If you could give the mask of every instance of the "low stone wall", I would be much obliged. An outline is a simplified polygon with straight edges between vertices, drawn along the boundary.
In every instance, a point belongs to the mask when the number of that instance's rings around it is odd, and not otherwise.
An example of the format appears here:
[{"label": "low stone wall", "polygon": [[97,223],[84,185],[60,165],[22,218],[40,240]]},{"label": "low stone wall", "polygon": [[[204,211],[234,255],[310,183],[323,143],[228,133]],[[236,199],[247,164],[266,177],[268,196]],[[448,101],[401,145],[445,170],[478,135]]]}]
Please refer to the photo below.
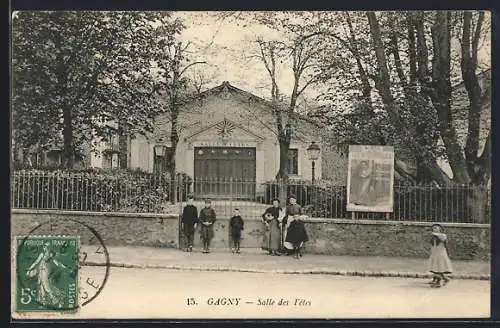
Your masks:
[{"label": "low stone wall", "polygon": [[[306,253],[337,255],[381,256],[410,257],[424,258],[429,256],[430,244],[430,223],[359,220],[319,219],[309,218],[305,222],[310,239],[305,248]],[[40,210],[23,210],[13,209],[11,217],[11,236],[25,235],[37,226],[51,219],[74,219],[89,225],[98,231],[106,244],[112,246],[134,245],[179,248],[179,220],[177,215],[126,213],[106,213]],[[458,260],[489,260],[491,256],[490,233],[490,226],[477,224],[460,224],[442,223],[448,236],[448,247],[450,258]],[[261,247],[264,225],[258,220],[245,220],[245,228],[241,247]],[[218,219],[214,227],[213,248],[230,248],[229,219]],[[51,234],[50,225],[45,225],[35,234]],[[199,234],[195,233],[195,247],[199,248],[201,244]],[[72,234],[72,231],[62,231],[56,227],[51,228],[61,234]],[[81,243],[86,243],[84,237]],[[184,245],[181,237],[180,244]]]},{"label": "low stone wall", "polygon": [[[25,235],[29,233],[38,226],[50,220],[59,220],[72,219],[83,223],[95,229],[100,235],[107,246],[117,246],[132,245],[166,247],[178,248],[178,216],[173,215],[153,214],[127,213],[109,213],[66,211],[42,210],[23,210],[13,209],[11,213],[11,236]],[[73,235],[75,231],[65,231],[75,225],[60,225],[44,224],[33,233],[38,235],[59,233],[57,234],[64,234]],[[87,233],[80,237],[82,244],[88,244],[87,238],[91,238],[91,234]]]},{"label": "low stone wall", "polygon": [[[362,220],[336,220],[314,219],[307,219],[306,226],[310,240],[306,246],[308,252],[319,254],[346,255],[410,257],[424,258],[429,256],[430,248],[430,223]],[[450,258],[458,260],[490,260],[491,255],[490,226],[485,224],[442,223],[448,238],[447,246]]]}]

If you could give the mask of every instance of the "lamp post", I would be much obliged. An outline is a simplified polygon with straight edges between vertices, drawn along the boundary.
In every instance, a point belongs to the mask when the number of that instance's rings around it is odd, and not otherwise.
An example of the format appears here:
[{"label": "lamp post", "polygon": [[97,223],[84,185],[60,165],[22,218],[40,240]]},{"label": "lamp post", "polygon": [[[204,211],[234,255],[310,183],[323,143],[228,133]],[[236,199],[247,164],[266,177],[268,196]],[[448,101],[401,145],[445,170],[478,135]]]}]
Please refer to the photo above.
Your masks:
[{"label": "lamp post", "polygon": [[[155,144],[154,147],[154,152],[156,157],[160,157],[163,159],[164,155],[165,157],[167,147],[163,144]],[[157,163],[156,167],[156,171],[159,173],[160,173],[164,170],[163,165],[158,165],[161,163],[163,163],[163,161],[160,161],[157,162],[155,157],[155,163]]]},{"label": "lamp post", "polygon": [[314,186],[315,180],[315,162],[319,157],[320,151],[320,147],[314,141],[308,146],[307,150],[306,148],[310,160],[312,161],[312,183]]}]

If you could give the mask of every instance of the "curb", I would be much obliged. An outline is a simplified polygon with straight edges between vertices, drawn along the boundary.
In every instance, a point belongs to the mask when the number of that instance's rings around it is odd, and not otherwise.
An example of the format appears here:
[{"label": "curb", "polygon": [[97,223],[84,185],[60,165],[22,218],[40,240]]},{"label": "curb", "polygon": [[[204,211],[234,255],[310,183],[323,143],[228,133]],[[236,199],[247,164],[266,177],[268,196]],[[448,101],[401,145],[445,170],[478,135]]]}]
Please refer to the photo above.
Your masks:
[{"label": "curb", "polygon": [[[126,268],[153,269],[163,269],[185,271],[201,271],[224,272],[260,273],[287,274],[317,274],[343,276],[374,277],[412,278],[419,278],[423,279],[432,278],[434,275],[427,273],[405,272],[387,272],[365,271],[326,270],[324,269],[313,270],[309,269],[303,270],[276,270],[254,269],[247,269],[224,267],[215,268],[205,267],[185,266],[153,265],[149,264],[143,265],[124,263],[110,262],[109,267]],[[464,280],[490,280],[490,275],[470,274],[457,274],[455,275],[450,275],[450,278]],[[106,264],[101,262],[86,262],[84,266],[106,266]]]}]

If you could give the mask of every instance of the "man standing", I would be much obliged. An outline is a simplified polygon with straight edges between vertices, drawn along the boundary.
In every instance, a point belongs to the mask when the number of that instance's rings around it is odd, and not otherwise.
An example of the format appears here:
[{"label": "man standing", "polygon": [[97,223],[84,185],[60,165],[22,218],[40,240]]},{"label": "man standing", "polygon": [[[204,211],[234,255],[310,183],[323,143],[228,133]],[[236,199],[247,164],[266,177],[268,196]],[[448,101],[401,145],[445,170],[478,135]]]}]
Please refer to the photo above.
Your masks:
[{"label": "man standing", "polygon": [[214,210],[211,206],[211,201],[207,199],[205,202],[205,207],[200,211],[199,220],[201,224],[201,236],[203,244],[203,253],[209,253],[210,242],[213,237],[213,225],[216,220],[216,215]]},{"label": "man standing", "polygon": [[197,208],[193,204],[194,201],[193,196],[190,195],[188,198],[188,204],[184,207],[181,221],[182,225],[182,229],[186,238],[187,246],[186,252],[192,252],[193,246],[194,233],[197,225],[198,219],[198,212]]}]

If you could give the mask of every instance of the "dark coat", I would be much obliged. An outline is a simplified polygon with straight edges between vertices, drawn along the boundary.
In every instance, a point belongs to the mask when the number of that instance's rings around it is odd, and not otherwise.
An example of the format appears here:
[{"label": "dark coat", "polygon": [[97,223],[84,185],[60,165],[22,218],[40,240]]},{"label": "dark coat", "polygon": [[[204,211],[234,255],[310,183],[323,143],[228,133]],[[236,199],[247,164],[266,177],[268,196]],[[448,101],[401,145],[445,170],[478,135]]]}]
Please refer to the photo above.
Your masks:
[{"label": "dark coat", "polygon": [[[199,221],[201,225],[201,235],[202,239],[212,239],[213,237],[213,224],[216,220],[216,214],[213,208],[204,208],[200,211],[199,220]],[[207,226],[202,223],[211,223],[211,224]]]},{"label": "dark coat", "polygon": [[[265,235],[263,242],[264,244],[262,248],[268,250],[272,251],[276,251],[280,248],[281,244],[281,232],[278,219],[280,212],[280,207],[276,207],[272,206],[272,207],[267,208],[262,217],[264,222],[269,224],[266,230]],[[266,217],[267,214],[271,214],[272,218],[270,221]]]},{"label": "dark coat", "polygon": [[283,222],[285,225],[288,221],[288,216],[302,215],[302,210],[301,206],[297,204],[292,205],[288,204],[286,208],[286,214],[283,220]]},{"label": "dark coat", "polygon": [[275,219],[277,219],[279,216],[280,207],[276,207],[272,206],[272,207],[267,208],[262,216],[262,217],[265,223],[267,221],[266,216],[266,214],[270,213],[273,217]]},{"label": "dark coat", "polygon": [[190,232],[194,231],[194,224],[198,222],[198,211],[195,205],[186,205],[183,210],[181,221],[182,221],[184,230],[186,232]]},{"label": "dark coat", "polygon": [[241,216],[237,215],[239,216],[234,216],[231,218],[229,223],[231,231],[231,235],[234,237],[240,237],[241,235],[241,230],[244,230],[244,222]]}]

